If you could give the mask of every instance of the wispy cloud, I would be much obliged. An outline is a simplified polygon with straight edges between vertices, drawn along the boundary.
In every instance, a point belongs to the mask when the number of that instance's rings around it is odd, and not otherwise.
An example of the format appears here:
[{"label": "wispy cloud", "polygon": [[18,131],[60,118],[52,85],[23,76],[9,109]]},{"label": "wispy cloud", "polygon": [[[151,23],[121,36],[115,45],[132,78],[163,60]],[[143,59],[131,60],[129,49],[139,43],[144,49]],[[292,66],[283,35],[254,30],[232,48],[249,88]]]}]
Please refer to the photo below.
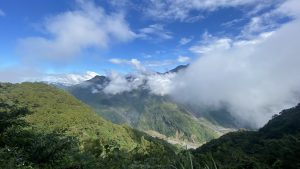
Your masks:
[{"label": "wispy cloud", "polygon": [[284,15],[280,13],[276,10],[272,10],[272,11],[264,13],[264,14],[257,16],[252,17],[249,22],[249,23],[245,25],[242,29],[241,35],[239,35],[243,38],[250,38],[262,32],[271,31],[281,26],[283,24],[279,22],[284,18],[288,19],[287,15]]},{"label": "wispy cloud", "polygon": [[223,1],[217,0],[152,0],[147,3],[146,3],[144,11],[145,11],[145,14],[155,19],[168,20],[176,20],[188,22],[189,20],[193,19],[193,21],[198,20],[203,18],[203,16],[199,17],[199,15],[196,16],[192,15],[192,11],[198,10],[199,11],[211,11],[224,7],[236,7],[246,5],[252,5],[260,1],[256,0],[221,0]]},{"label": "wispy cloud", "polygon": [[4,17],[6,15],[4,11],[0,9],[0,17]]},{"label": "wispy cloud", "polygon": [[120,65],[128,65],[134,67],[137,71],[142,72],[151,72],[151,70],[152,68],[170,66],[175,66],[179,64],[185,63],[191,60],[190,59],[190,58],[191,57],[179,55],[176,59],[157,60],[147,60],[143,62],[135,58],[131,59],[127,59],[115,58],[109,59],[109,62]]},{"label": "wispy cloud", "polygon": [[184,37],[180,39],[179,44],[181,45],[185,45],[189,43],[193,40],[193,37]]},{"label": "wispy cloud", "polygon": [[124,64],[132,66],[139,71],[146,71],[146,69],[139,60],[134,58],[129,60],[117,58],[113,58],[108,61],[114,64]]},{"label": "wispy cloud", "polygon": [[190,47],[190,51],[194,52],[192,53],[203,54],[218,50],[229,49],[231,45],[232,41],[230,38],[224,37],[218,38],[220,37],[215,37],[207,32],[205,32],[202,36],[202,40],[197,44]]},{"label": "wispy cloud", "polygon": [[185,63],[189,61],[191,59],[189,57],[185,56],[178,56],[177,61],[180,63]]},{"label": "wispy cloud", "polygon": [[140,29],[138,35],[137,33],[137,37],[144,39],[155,40],[165,40],[172,39],[173,37],[171,32],[165,29],[163,25],[159,24],[152,24],[154,25],[150,25],[147,27]]},{"label": "wispy cloud", "polygon": [[265,31],[260,31],[253,35],[249,33],[248,33],[246,37],[243,31],[241,34],[236,37],[227,37],[225,36],[221,37],[217,37],[212,35],[207,32],[206,32],[202,35],[202,39],[196,44],[191,46],[189,49],[192,52],[196,54],[202,54],[215,53],[220,51],[227,50],[233,47],[237,46],[241,46],[251,44],[255,44],[259,43],[263,41],[274,33],[274,31],[264,32]]},{"label": "wispy cloud", "polygon": [[30,37],[19,40],[18,49],[21,54],[27,57],[32,57],[36,59],[43,57],[53,59],[63,59],[76,56],[86,48],[107,48],[111,43],[120,42],[125,42],[135,38],[135,33],[132,32],[124,18],[123,14],[117,13],[113,13],[107,14],[104,9],[96,5],[91,1],[85,1],[81,0],[77,2],[77,10],[67,11],[47,18],[43,24],[45,36],[37,37]]}]

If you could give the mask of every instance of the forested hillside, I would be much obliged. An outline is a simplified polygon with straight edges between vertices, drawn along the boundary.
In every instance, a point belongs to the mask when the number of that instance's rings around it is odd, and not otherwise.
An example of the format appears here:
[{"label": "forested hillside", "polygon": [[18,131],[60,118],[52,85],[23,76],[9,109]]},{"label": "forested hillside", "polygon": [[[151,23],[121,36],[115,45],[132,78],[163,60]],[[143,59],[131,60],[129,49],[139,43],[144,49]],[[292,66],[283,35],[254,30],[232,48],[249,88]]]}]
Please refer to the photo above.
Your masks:
[{"label": "forested hillside", "polygon": [[180,150],[165,142],[151,137],[146,134],[127,127],[113,124],[101,118],[88,107],[64,91],[41,83],[28,83],[16,84],[0,83],[0,168],[20,168],[24,169],[39,168],[55,168],[59,169],[76,168],[105,168],[109,169],[148,168],[173,168],[196,169],[209,168],[232,169],[245,168],[254,169],[283,168],[296,169],[300,167],[299,155],[300,149],[300,105],[290,109],[282,111],[279,115],[275,115],[264,127],[257,131],[248,131],[242,130],[227,134],[218,139],[213,140],[195,150]]},{"label": "forested hillside", "polygon": [[116,125],[106,121],[100,117],[88,107],[64,91],[58,89],[41,83],[24,83],[20,84],[0,84],[0,168],[142,168],[149,165],[153,168],[158,168],[170,166],[174,162],[175,148],[164,142],[137,131],[125,126]]},{"label": "forested hillside", "polygon": [[265,126],[258,131],[240,131],[227,134],[218,139],[211,141],[191,153],[194,155],[195,166],[201,164],[208,159],[214,159],[215,162],[218,168],[223,169],[243,169],[247,168],[251,169],[258,168],[266,169],[270,168],[287,169],[300,169],[300,159],[299,161],[300,153],[300,103],[297,107],[282,111],[279,115],[275,115]]},{"label": "forested hillside", "polygon": [[[121,92],[116,94],[109,94],[104,92],[103,90],[110,82],[110,78],[103,76],[97,76],[81,84],[68,87],[67,90],[78,99],[89,105],[94,111],[107,120],[117,124],[126,124],[136,129],[144,131],[154,131],[164,135],[167,137],[183,141],[187,141],[195,143],[203,143],[224,134],[216,128],[223,128],[217,124],[213,124],[204,118],[197,118],[189,111],[184,107],[174,102],[169,96],[162,96],[154,94],[143,85],[134,90]],[[93,92],[96,88],[98,92]]]}]

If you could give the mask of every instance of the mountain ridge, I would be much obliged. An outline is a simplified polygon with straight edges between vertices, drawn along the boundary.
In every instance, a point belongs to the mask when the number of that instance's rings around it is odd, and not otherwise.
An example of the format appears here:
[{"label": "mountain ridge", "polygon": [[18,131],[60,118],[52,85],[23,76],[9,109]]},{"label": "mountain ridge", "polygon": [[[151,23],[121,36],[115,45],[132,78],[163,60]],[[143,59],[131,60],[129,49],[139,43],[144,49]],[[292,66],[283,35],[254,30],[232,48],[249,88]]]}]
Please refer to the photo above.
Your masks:
[{"label": "mountain ridge", "polygon": [[[94,112],[86,105],[65,91],[43,83],[26,83],[17,84],[0,83],[0,168],[19,168],[23,169],[32,168],[124,168],[134,168],[135,165],[140,165],[142,169],[144,165],[161,166],[170,164],[171,160],[168,156],[175,156],[175,147],[161,140],[151,137],[145,133],[138,131],[127,126],[122,126],[114,124],[105,120]],[[121,159],[121,162],[115,162]]]},{"label": "mountain ridge", "polygon": [[[115,94],[110,94],[105,92],[105,88],[109,85],[110,81],[109,77],[103,76],[95,76],[95,77],[80,84],[69,87],[67,90],[78,99],[92,107],[99,115],[112,122],[118,124],[127,124],[132,127],[146,132],[149,131],[155,131],[170,139],[178,139],[182,141],[201,144],[232,130],[212,123],[207,119],[202,117],[196,118],[192,112],[191,112],[183,106],[175,102],[168,96],[161,96],[153,93],[145,86],[146,80],[137,88],[130,91],[126,91]],[[164,73],[164,74],[173,73],[177,73],[186,69],[189,65],[181,65],[171,70]],[[126,76],[126,81],[135,80],[135,76],[129,75],[131,76]],[[180,134],[181,138],[177,137]]]}]

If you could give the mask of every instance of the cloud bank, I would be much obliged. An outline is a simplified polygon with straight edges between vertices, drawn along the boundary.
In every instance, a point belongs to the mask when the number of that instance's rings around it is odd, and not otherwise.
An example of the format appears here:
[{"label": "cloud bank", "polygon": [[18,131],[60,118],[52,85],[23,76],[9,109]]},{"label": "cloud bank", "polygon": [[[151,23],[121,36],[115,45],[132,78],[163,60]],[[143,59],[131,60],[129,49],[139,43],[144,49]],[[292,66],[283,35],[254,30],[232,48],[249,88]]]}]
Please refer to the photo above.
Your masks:
[{"label": "cloud bank", "polygon": [[138,89],[147,89],[153,94],[163,96],[171,93],[173,80],[174,79],[176,75],[175,73],[161,74],[154,73],[148,72],[138,72],[134,74],[128,75],[123,75],[116,72],[111,72],[108,76],[108,77],[110,81],[107,86],[103,87],[104,86],[97,86],[100,88],[96,89],[93,89],[92,93],[97,93],[103,89],[104,93],[109,94],[119,94],[123,92],[127,92]]},{"label": "cloud bank", "polygon": [[[92,71],[88,71],[82,74],[71,73],[67,74],[51,74],[43,75],[45,76],[36,80],[39,81],[43,81],[53,83],[57,83],[62,84],[68,86],[69,86],[73,85],[78,84],[87,80],[91,79],[97,75],[99,74],[97,73]],[[31,81],[34,79],[30,80]]]},{"label": "cloud bank", "polygon": [[122,75],[116,72],[110,72],[112,73],[108,76],[110,80],[110,83],[105,87],[103,91],[107,94],[118,94],[123,92],[135,90],[136,89],[143,84],[144,77],[142,74],[138,75],[136,75],[134,79],[128,79],[127,76]]},{"label": "cloud bank", "polygon": [[[177,74],[155,74],[142,77],[148,81],[147,85],[152,93],[159,95],[170,95],[179,102],[192,104],[206,107],[213,107],[217,109],[226,107],[231,113],[235,117],[242,122],[253,127],[259,127],[263,125],[276,113],[286,108],[291,107],[300,102],[300,50],[299,46],[300,42],[300,22],[299,1],[287,1],[272,12],[292,16],[294,20],[270,32],[262,32],[254,37],[251,30],[251,38],[246,39],[225,37],[215,37],[207,33],[204,36],[204,41],[190,48],[191,51],[201,56],[184,71]],[[254,30],[261,30],[257,26]],[[125,90],[130,90],[130,87]]]},{"label": "cloud bank", "polygon": [[[295,1],[290,1],[283,6],[297,18],[293,21],[285,25],[271,33],[265,33],[254,39],[250,40],[238,41],[229,38],[213,39],[209,44],[205,45],[195,46],[192,50],[203,55],[184,72],[177,76],[173,83],[175,86],[170,95],[182,102],[186,102],[204,106],[212,106],[217,108],[226,105],[232,114],[239,119],[248,123],[255,127],[263,126],[273,115],[281,110],[295,105],[300,102],[300,78],[299,74],[300,70],[300,49],[298,45],[300,42],[300,34],[299,29],[300,26],[299,13],[289,7],[294,7],[291,2],[295,3]],[[300,4],[297,3],[298,8]]]}]

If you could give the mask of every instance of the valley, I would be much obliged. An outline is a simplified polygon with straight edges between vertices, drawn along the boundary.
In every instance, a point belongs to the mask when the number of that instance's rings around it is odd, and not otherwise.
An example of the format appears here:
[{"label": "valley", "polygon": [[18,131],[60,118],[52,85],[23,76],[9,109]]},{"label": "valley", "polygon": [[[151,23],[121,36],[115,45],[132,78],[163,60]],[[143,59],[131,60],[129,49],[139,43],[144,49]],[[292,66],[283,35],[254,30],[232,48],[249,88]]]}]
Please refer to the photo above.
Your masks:
[{"label": "valley", "polygon": [[[78,99],[91,106],[92,109],[105,119],[117,124],[124,124],[147,133],[154,133],[148,131],[153,131],[162,136],[161,138],[173,143],[186,144],[195,146],[200,145],[210,140],[218,137],[230,131],[236,130],[236,128],[227,128],[217,123],[213,116],[209,119],[204,116],[200,116],[196,117],[197,112],[192,112],[185,107],[188,107],[174,101],[171,97],[158,95],[151,92],[147,85],[147,78],[141,79],[138,76],[130,75],[124,80],[131,81],[144,81],[136,87],[136,89],[129,91],[124,91],[119,93],[113,94],[105,92],[106,88],[113,82],[109,77],[101,76],[97,76],[80,84],[72,86],[67,86],[63,87]],[[163,74],[165,75],[170,73],[175,74],[186,69],[187,66],[179,66]],[[221,110],[218,114],[223,114]]]}]

